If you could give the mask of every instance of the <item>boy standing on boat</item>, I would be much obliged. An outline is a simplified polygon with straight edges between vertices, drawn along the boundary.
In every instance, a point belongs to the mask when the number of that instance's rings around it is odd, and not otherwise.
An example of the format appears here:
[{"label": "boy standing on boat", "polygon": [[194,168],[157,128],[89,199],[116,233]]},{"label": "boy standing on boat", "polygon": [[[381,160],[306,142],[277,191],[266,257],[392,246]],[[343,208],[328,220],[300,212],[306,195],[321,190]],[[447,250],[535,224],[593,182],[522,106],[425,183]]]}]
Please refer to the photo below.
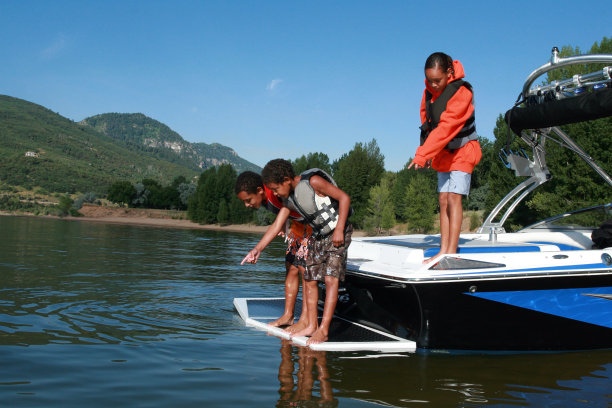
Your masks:
[{"label": "boy standing on boat", "polygon": [[[262,171],[263,183],[282,199],[284,205],[290,209],[300,213],[313,230],[313,234],[309,241],[304,276],[304,295],[308,315],[305,327],[295,332],[293,336],[311,336],[306,344],[314,344],[326,341],[337,301],[339,281],[344,279],[346,270],[347,250],[350,244],[353,228],[348,219],[350,211],[350,197],[336,185],[331,176],[319,169],[310,169],[296,176],[290,162],[280,159],[269,161]],[[254,263],[273,237],[266,233],[260,242],[245,256],[245,261]],[[325,283],[326,293],[322,320],[319,326],[317,314],[318,294],[318,280]]]},{"label": "boy standing on boat", "polygon": [[440,254],[456,253],[463,219],[462,197],[469,194],[471,175],[475,166],[480,160],[482,155],[476,132],[472,86],[463,79],[465,75],[462,64],[443,53],[438,52],[430,55],[425,62],[425,86],[420,110],[421,122],[421,144],[408,167],[418,169],[431,165],[438,173],[438,184],[440,215],[441,248],[437,255],[424,261],[425,264]]},{"label": "boy standing on boat", "polygon": [[[273,238],[285,230],[286,223],[289,219],[291,223],[289,230],[284,233],[288,244],[285,260],[286,269],[285,290],[285,306],[283,316],[268,324],[276,327],[290,325],[284,330],[293,333],[294,310],[299,289],[299,280],[304,272],[308,240],[312,232],[311,228],[303,222],[303,217],[298,213],[287,209],[275,194],[265,186],[260,175],[251,171],[245,171],[238,176],[235,185],[235,192],[246,207],[258,210],[262,205],[269,211],[276,214],[275,222],[267,230],[272,230]],[[303,306],[300,320],[306,319],[305,307]]]}]

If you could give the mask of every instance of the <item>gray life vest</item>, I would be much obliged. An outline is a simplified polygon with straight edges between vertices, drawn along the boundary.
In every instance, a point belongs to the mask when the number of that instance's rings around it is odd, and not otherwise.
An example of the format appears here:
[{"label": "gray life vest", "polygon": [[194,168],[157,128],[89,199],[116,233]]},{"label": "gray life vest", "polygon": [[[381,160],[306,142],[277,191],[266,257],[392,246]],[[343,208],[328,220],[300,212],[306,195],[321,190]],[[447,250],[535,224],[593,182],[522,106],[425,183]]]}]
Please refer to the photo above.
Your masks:
[{"label": "gray life vest", "polygon": [[285,205],[290,209],[296,211],[302,215],[304,219],[313,229],[313,235],[320,237],[326,236],[333,232],[337,225],[339,212],[338,211],[339,205],[338,201],[328,196],[318,196],[310,184],[310,178],[316,174],[337,187],[337,185],[331,176],[321,169],[315,168],[306,171],[300,174],[301,178],[294,190],[286,200]]},{"label": "gray life vest", "polygon": [[[425,109],[426,119],[421,128],[420,143],[422,146],[432,130],[438,126],[442,114],[446,109],[448,101],[454,96],[461,86],[464,86],[473,93],[471,84],[466,81],[460,80],[455,80],[447,85],[446,87],[434,102],[431,102],[432,94],[428,91],[426,91]],[[446,149],[455,150],[463,146],[472,140],[477,140],[477,136],[475,124],[475,115],[473,111],[472,113],[460,131],[445,147]]]}]

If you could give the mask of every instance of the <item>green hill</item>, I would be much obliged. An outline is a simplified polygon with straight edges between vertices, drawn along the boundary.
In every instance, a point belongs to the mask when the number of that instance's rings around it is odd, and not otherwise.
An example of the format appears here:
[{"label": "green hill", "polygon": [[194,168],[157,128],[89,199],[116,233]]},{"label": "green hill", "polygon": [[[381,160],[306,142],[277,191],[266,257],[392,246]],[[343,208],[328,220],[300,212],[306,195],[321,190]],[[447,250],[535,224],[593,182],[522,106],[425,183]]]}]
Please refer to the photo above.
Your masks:
[{"label": "green hill", "polygon": [[131,150],[153,157],[158,158],[182,165],[197,170],[205,169],[225,163],[231,164],[238,173],[245,170],[261,171],[259,167],[241,158],[230,148],[217,143],[212,144],[187,142],[178,134],[165,125],[140,113],[131,114],[107,113],[87,118],[79,123],[90,126],[123,144]]},{"label": "green hill", "polygon": [[[176,154],[174,150],[157,146],[152,142],[142,143],[146,139],[154,139],[165,145],[171,143],[191,145],[166,126],[143,115],[117,115],[122,118],[126,129],[133,129],[136,134],[141,126],[141,142],[128,131],[124,137],[116,129],[111,137],[107,132],[112,126],[108,120],[105,129],[97,130],[105,121],[98,120],[96,127],[86,123],[92,118],[76,123],[39,105],[10,96],[0,95],[0,182],[30,189],[41,187],[50,192],[88,192],[105,193],[110,184],[118,180],[128,180],[134,183],[146,178],[151,178],[167,185],[176,177],[181,175],[191,179],[199,174],[210,163],[224,160],[229,148],[223,148],[223,155],[212,157],[205,156],[197,147],[193,147],[194,154]],[[257,167],[243,160],[245,166]],[[203,145],[214,150],[215,145]],[[201,160],[202,166],[196,160]]]}]

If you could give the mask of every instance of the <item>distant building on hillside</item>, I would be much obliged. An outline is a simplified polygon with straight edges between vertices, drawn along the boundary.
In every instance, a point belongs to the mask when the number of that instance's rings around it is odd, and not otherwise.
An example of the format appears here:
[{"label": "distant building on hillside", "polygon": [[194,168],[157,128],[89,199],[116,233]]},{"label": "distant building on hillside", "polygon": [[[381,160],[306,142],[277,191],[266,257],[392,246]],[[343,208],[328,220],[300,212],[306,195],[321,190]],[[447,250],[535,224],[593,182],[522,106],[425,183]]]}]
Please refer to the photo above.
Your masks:
[{"label": "distant building on hillside", "polygon": [[25,151],[25,157],[33,157],[37,158],[39,157],[39,153],[31,151],[27,151],[26,153]]}]

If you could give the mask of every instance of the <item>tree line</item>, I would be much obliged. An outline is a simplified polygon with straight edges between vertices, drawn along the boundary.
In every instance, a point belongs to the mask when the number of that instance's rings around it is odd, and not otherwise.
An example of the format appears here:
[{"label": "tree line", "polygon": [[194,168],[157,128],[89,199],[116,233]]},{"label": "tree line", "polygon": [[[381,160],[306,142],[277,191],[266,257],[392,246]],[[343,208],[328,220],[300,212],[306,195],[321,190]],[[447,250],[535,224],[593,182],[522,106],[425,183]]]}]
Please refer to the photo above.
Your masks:
[{"label": "tree line", "polygon": [[147,178],[136,184],[124,180],[115,182],[109,187],[107,197],[108,200],[119,204],[137,208],[145,208],[179,210],[186,210],[188,206],[188,200],[195,190],[195,185],[187,180],[184,176],[177,176],[169,186],[162,186],[161,183],[153,179]]},{"label": "tree line", "polygon": [[[352,150],[331,163],[328,156],[322,152],[308,153],[292,161],[296,175],[310,168],[321,168],[332,175],[340,187],[350,195],[354,212],[351,221],[357,228],[376,229],[389,229],[397,223],[408,223],[412,230],[427,232],[433,227],[437,203],[435,191],[436,175],[434,170],[414,171],[402,170],[396,173],[384,171],[384,159],[376,140],[365,143],[357,142]],[[256,212],[246,208],[236,196],[234,190],[237,173],[231,165],[225,164],[205,170],[194,183],[188,183],[184,177],[178,177],[167,187],[152,179],[145,179],[135,185],[127,181],[117,181],[110,186],[107,198],[113,202],[133,207],[186,210],[190,220],[203,224],[239,224],[251,222],[262,225],[270,224],[274,217],[263,209]],[[469,202],[474,209],[480,209],[483,203],[474,200]],[[476,188],[480,187],[477,181],[484,178],[475,176]],[[483,139],[484,147],[492,145]]]}]

